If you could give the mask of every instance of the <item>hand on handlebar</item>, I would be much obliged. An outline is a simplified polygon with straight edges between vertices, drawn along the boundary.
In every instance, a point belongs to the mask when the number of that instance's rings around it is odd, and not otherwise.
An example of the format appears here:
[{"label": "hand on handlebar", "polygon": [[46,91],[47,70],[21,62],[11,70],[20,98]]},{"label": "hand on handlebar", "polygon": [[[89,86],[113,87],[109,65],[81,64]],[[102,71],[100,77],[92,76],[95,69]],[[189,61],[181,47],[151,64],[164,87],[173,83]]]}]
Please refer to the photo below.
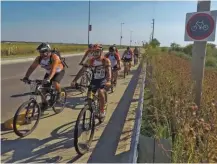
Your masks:
[{"label": "hand on handlebar", "polygon": [[19,79],[25,83],[27,83],[29,81],[28,77],[24,77],[23,79]]}]

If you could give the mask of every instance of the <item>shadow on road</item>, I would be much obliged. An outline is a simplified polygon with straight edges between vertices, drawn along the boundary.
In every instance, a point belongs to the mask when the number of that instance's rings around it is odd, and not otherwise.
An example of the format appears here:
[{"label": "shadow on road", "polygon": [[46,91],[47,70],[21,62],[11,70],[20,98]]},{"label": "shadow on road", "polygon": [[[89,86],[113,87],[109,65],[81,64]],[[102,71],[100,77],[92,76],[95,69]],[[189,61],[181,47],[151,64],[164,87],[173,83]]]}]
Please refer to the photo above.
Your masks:
[{"label": "shadow on road", "polygon": [[[118,163],[122,160],[125,160],[121,162],[127,163],[127,156],[129,156],[129,152],[125,152],[118,155],[115,155],[118,145],[120,137],[122,134],[122,130],[129,110],[130,104],[134,94],[134,91],[138,82],[139,72],[140,74],[141,66],[137,69],[139,70],[131,71],[132,74],[134,74],[119,103],[113,113],[99,140],[88,161],[88,163],[114,163],[112,162]],[[121,140],[125,140],[131,137],[127,135],[127,136]],[[123,132],[126,133],[128,132]]]},{"label": "shadow on road", "polygon": [[57,156],[50,158],[43,158],[44,155],[63,149],[68,149],[73,147],[73,132],[75,121],[63,125],[57,128],[51,132],[51,137],[46,138],[41,140],[33,138],[26,139],[26,138],[19,139],[13,140],[5,140],[1,141],[1,156],[2,162],[7,163],[12,163],[20,161],[27,163],[30,162],[56,163],[60,161],[61,161],[62,157],[61,156]]}]

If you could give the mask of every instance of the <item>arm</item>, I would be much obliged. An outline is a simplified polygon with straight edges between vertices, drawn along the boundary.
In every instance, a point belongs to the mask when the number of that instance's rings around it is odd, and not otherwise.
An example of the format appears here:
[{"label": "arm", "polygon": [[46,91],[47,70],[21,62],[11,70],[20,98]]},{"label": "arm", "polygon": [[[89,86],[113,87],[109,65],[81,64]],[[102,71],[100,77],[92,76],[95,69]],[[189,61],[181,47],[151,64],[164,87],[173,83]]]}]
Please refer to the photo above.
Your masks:
[{"label": "arm", "polygon": [[83,66],[82,68],[78,73],[74,79],[73,82],[77,82],[78,79],[82,76],[83,72],[85,72],[87,70],[87,66]]},{"label": "arm", "polygon": [[59,58],[55,55],[53,55],[51,59],[53,62],[52,63],[51,70],[50,74],[48,78],[50,81],[52,79],[56,72],[56,69],[59,63],[60,61],[61,63],[60,59],[57,59]]},{"label": "arm", "polygon": [[107,75],[106,78],[107,82],[110,81],[111,81],[111,64],[110,60],[107,60],[106,63],[106,69],[105,67],[106,75]]},{"label": "arm", "polygon": [[116,53],[117,61],[118,68],[120,69],[121,67],[120,63],[121,59],[119,53]]},{"label": "arm", "polygon": [[36,57],[36,58],[29,68],[28,69],[25,75],[25,77],[29,78],[29,77],[36,68],[38,67],[39,63],[39,57]]},{"label": "arm", "polygon": [[80,63],[81,65],[83,63],[87,56],[90,51],[86,51]]}]

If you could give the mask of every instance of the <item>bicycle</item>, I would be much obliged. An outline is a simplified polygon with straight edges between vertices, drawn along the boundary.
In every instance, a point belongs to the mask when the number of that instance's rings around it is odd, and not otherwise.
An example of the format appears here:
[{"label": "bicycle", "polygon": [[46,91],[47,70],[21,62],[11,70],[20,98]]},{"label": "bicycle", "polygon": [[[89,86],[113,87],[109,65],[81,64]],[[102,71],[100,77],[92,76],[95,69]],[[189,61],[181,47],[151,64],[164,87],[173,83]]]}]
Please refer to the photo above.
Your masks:
[{"label": "bicycle", "polygon": [[122,60],[124,63],[124,79],[126,77],[126,73],[128,76],[129,72],[130,67],[129,69],[130,63],[132,61],[125,61],[123,58]]},{"label": "bicycle", "polygon": [[[89,149],[91,145],[95,130],[95,118],[97,118],[98,119],[100,124],[105,121],[105,117],[101,118],[100,115],[99,103],[99,99],[98,95],[93,93],[94,92],[89,92],[91,93],[87,95],[86,103],[87,102],[84,107],[80,112],[77,118],[74,133],[74,144],[76,152],[80,155],[82,155],[89,151]],[[82,121],[82,130],[87,131],[85,132],[89,131],[91,132],[90,135],[89,139],[83,144],[79,144],[78,140],[80,135],[79,130],[80,121]],[[105,88],[105,101],[107,105],[107,91]],[[78,89],[80,87],[86,87],[78,84],[77,83],[75,87]],[[90,116],[86,118],[87,113],[88,111],[90,112]],[[91,85],[87,86],[89,87],[91,91]],[[107,110],[107,106],[106,104],[105,110]],[[89,121],[89,123],[87,122],[86,124],[86,121]],[[81,147],[82,145],[83,147],[83,148]]]},{"label": "bicycle", "polygon": [[[57,92],[53,85],[47,84],[49,85],[45,86],[44,87],[43,80],[39,80],[37,79],[35,80],[28,80],[24,83],[26,83],[31,86],[30,87],[30,91],[31,90],[28,94],[30,94],[30,99],[21,104],[21,105],[16,112],[14,116],[13,123],[13,129],[16,135],[21,136],[19,137],[24,137],[30,134],[34,131],[38,124],[41,116],[41,108],[38,102],[37,101],[37,96],[41,96],[48,105],[48,107],[51,107],[56,114],[62,112],[65,107],[66,99],[67,95],[65,90],[63,87],[62,89],[60,97],[64,97],[63,102],[61,105],[61,109],[59,110],[56,109],[55,106],[57,102]],[[24,133],[20,132],[17,128],[21,126],[19,125],[30,124],[33,120],[37,120],[36,121],[34,125],[29,131],[27,130],[23,131],[27,133]],[[27,109],[25,113],[20,113],[23,108],[24,108],[24,110],[27,105]],[[31,111],[30,107],[34,107]],[[23,81],[23,78],[19,80]],[[37,114],[38,112],[38,115],[34,115]]]}]

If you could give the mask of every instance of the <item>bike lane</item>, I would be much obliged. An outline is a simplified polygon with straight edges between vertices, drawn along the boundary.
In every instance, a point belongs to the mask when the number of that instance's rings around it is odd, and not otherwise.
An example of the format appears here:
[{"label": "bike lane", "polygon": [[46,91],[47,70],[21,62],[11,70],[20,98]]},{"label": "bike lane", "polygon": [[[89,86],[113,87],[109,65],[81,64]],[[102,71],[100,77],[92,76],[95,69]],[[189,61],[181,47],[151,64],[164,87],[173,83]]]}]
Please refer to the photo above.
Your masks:
[{"label": "bike lane", "polygon": [[[139,71],[136,67],[132,67],[131,73],[123,80],[123,72],[120,73],[118,83],[115,92],[108,95],[108,108],[105,122],[98,126],[97,125],[92,144],[91,151],[81,157],[78,156],[73,145],[73,132],[76,120],[84,101],[85,95],[83,95],[78,91],[68,89],[68,102],[65,109],[62,113],[55,115],[52,110],[46,111],[44,116],[41,119],[38,126],[32,134],[24,138],[20,139],[11,131],[1,132],[1,161],[5,163],[22,162],[32,162],[55,163],[59,162],[68,163],[77,162],[81,163],[92,162],[105,162],[120,161],[120,158],[116,158],[109,161],[108,157],[113,156],[117,150],[120,155],[122,151],[119,142],[120,137],[123,138],[122,134],[122,130],[127,128],[125,124],[126,120],[129,119],[128,113],[134,93],[137,83],[139,75]],[[133,119],[131,117],[131,125]]]}]

